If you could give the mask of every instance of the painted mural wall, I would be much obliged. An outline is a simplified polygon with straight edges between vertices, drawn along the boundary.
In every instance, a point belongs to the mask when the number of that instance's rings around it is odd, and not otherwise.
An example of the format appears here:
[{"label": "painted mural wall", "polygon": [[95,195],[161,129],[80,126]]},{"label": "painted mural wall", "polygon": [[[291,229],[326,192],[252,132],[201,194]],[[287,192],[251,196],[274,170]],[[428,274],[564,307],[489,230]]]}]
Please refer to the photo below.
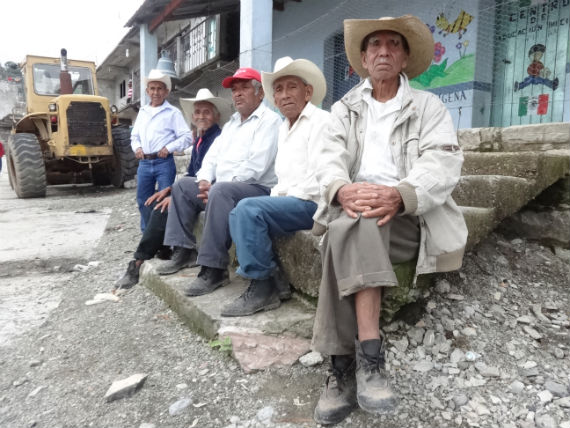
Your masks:
[{"label": "painted mural wall", "polygon": [[[288,2],[284,12],[274,12],[273,29],[273,61],[288,54],[294,58],[308,58],[322,68],[327,78],[328,92],[323,104],[324,109],[329,107],[359,81],[359,77],[350,67],[345,57],[342,23],[346,18],[377,18],[381,16],[398,16],[408,13],[415,13],[432,31],[435,41],[433,62],[427,72],[412,81],[412,87],[434,91],[447,106],[457,128],[487,125],[490,111],[481,113],[473,108],[477,103],[477,91],[484,90],[488,95],[486,102],[490,104],[490,75],[485,78],[483,84],[478,83],[475,57],[481,38],[478,29],[480,4],[493,3],[489,0],[460,0],[444,3],[415,0],[403,3],[396,1],[360,0],[343,1],[312,0],[308,2]],[[492,39],[486,31],[484,45],[489,50],[487,71],[492,68]]]},{"label": "painted mural wall", "polygon": [[570,0],[520,0],[518,1],[503,1],[498,4],[496,10],[497,29],[495,35],[496,52],[495,56],[492,125],[497,126],[562,121],[570,120],[570,102],[569,97],[570,81],[569,42]]},{"label": "painted mural wall", "polygon": [[[390,0],[313,0],[305,2],[288,2],[284,12],[274,11],[273,28],[273,62],[280,57],[288,55],[294,58],[308,58],[322,68],[327,78],[328,92],[322,107],[328,108],[360,80],[346,60],[341,22],[347,18],[377,18],[381,16],[398,16],[408,13],[416,14],[431,29],[434,39],[434,55],[429,69],[410,83],[413,87],[434,92],[447,107],[457,128],[489,126],[506,126],[525,122],[518,115],[519,97],[528,96],[527,107],[532,113],[538,104],[538,87],[549,89],[550,115],[542,115],[541,121],[568,121],[568,19],[558,26],[556,47],[551,49],[551,43],[530,40],[531,24],[530,18],[520,19],[521,8],[528,8],[538,3],[547,3],[546,7],[557,11],[561,19],[565,19],[564,11],[570,0],[475,0],[459,0],[448,2],[428,2],[421,0],[402,2]],[[553,91],[547,84],[528,83],[529,49],[536,44],[545,45],[544,60],[548,55],[556,65],[544,64],[551,71],[550,79],[559,78],[559,87]],[[523,48],[512,52],[519,63],[519,75],[505,73],[502,60],[506,51],[512,50],[513,40],[523,39],[519,31],[527,32]],[[514,92],[515,80],[523,85]],[[534,56],[539,56],[541,48],[537,47]],[[516,21],[516,34],[511,37],[513,30]]]}]

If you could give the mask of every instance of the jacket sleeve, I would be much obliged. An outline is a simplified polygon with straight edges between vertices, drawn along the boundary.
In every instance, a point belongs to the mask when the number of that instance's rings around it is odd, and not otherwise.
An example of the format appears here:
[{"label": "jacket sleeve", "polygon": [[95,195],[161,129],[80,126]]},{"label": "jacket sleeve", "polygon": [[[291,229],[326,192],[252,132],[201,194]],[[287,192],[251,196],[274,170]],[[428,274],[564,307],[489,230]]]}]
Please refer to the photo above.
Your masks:
[{"label": "jacket sleeve", "polygon": [[321,195],[329,205],[335,203],[335,197],[339,188],[346,184],[351,183],[350,176],[350,165],[351,157],[347,149],[347,145],[349,129],[349,113],[347,108],[342,103],[338,102],[332,107],[329,126],[325,127],[316,167],[316,176],[319,186]]},{"label": "jacket sleeve", "polygon": [[[196,174],[196,181],[206,180],[212,184],[216,177],[216,171],[218,155],[220,150],[220,147],[224,145],[224,138],[227,138],[227,133],[222,132],[213,142],[203,158],[201,167]],[[226,128],[224,126],[224,131]]]},{"label": "jacket sleeve", "polygon": [[402,180],[397,186],[404,203],[404,214],[421,215],[438,206],[442,206],[450,196],[460,178],[463,161],[463,155],[458,143],[456,134],[449,112],[440,100],[434,96],[429,96],[423,107],[422,111],[418,112],[421,116],[418,136],[407,141],[404,149],[405,155],[412,162],[412,166],[407,177]]}]

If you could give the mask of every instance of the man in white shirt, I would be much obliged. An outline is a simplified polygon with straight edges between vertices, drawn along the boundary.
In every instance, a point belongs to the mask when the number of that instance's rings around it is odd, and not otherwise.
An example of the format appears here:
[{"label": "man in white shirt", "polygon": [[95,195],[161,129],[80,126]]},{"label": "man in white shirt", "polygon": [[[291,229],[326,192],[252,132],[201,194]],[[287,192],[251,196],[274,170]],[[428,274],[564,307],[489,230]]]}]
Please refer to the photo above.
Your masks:
[{"label": "man in white shirt", "polygon": [[[196,178],[184,177],[172,186],[172,195],[165,235],[164,245],[173,246],[174,250],[171,260],[158,268],[158,274],[170,274],[197,262],[201,267],[198,277],[185,290],[186,295],[193,296],[206,294],[229,282],[227,267],[229,260],[228,251],[232,243],[228,223],[228,215],[240,200],[247,197],[267,195],[277,180],[274,171],[274,161],[277,150],[278,129],[282,121],[278,115],[262,104],[264,93],[259,72],[250,68],[239,68],[234,75],[223,80],[222,85],[232,90],[232,100],[237,111],[224,127],[220,136],[215,140],[205,157]],[[192,231],[200,211],[205,211],[205,223],[198,253],[196,249],[196,239]]]},{"label": "man in white shirt", "polygon": [[176,168],[172,153],[176,151],[182,151],[191,144],[192,138],[190,130],[180,111],[166,100],[171,88],[170,77],[157,70],[152,70],[146,79],[146,90],[151,102],[140,109],[131,134],[131,146],[139,163],[137,174],[137,202],[141,216],[141,230],[144,231],[150,212],[144,202],[154,193],[157,185],[159,191],[171,186],[176,176]]},{"label": "man in white shirt", "polygon": [[289,285],[278,277],[278,263],[272,247],[272,237],[287,235],[303,229],[310,229],[313,224],[312,217],[317,207],[319,189],[315,174],[315,158],[324,127],[329,123],[330,114],[317,107],[322,101],[326,93],[326,80],[320,69],[310,61],[303,59],[292,60],[289,56],[276,60],[273,73],[262,72],[262,84],[268,98],[286,118],[279,129],[278,149],[275,166],[278,183],[272,190],[270,196],[243,199],[230,214],[230,233],[236,245],[236,252],[240,265],[237,271],[238,275],[251,280],[248,289],[234,301],[224,306],[221,312],[222,316],[247,316],[259,311],[277,308],[282,300],[290,297]]}]

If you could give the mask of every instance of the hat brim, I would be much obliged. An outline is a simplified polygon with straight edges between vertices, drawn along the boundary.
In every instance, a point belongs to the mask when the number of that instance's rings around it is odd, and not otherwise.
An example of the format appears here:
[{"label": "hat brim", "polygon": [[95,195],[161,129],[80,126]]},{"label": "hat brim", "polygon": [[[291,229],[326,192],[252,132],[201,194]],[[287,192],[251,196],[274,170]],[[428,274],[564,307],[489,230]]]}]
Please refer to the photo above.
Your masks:
[{"label": "hat brim", "polygon": [[192,124],[196,125],[195,124],[193,119],[194,105],[197,102],[208,102],[212,104],[216,107],[220,114],[220,118],[218,124],[221,128],[229,120],[233,112],[231,103],[227,100],[219,97],[213,97],[211,98],[202,99],[190,98],[182,98],[179,100],[184,114],[188,117]]},{"label": "hat brim", "polygon": [[430,66],[434,52],[434,40],[431,32],[427,25],[418,18],[411,15],[405,15],[397,18],[381,18],[373,20],[361,19],[350,19],[344,20],[344,36],[346,55],[351,66],[363,79],[369,76],[368,70],[363,67],[361,57],[361,43],[366,36],[377,31],[394,31],[405,37],[410,50],[407,61],[407,66],[402,70],[411,79],[421,74]]},{"label": "hat brim", "polygon": [[310,102],[317,106],[321,104],[326,94],[326,80],[321,70],[313,62],[303,59],[298,59],[293,61],[278,71],[273,73],[267,72],[262,72],[262,83],[265,95],[270,104],[274,106],[274,98],[273,83],[278,79],[285,76],[295,76],[300,78],[313,87],[313,93]]},{"label": "hat brim", "polygon": [[151,78],[147,77],[144,79],[145,83],[145,87],[148,86],[148,83],[153,82],[160,82],[164,83],[166,87],[169,92],[171,91],[171,80],[169,76],[161,76],[163,77]]}]

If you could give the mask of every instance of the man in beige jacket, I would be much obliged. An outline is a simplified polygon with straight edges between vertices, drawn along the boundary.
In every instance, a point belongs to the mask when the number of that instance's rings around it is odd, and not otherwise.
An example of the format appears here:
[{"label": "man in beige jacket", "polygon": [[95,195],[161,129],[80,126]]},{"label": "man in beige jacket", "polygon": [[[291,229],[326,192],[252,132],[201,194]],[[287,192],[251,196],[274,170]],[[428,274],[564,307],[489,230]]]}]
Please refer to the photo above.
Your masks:
[{"label": "man in beige jacket", "polygon": [[316,174],[321,190],[321,200],[315,216],[314,233],[326,233],[323,240],[323,272],[313,335],[313,349],[331,356],[332,370],[315,410],[314,419],[323,425],[341,422],[357,405],[373,414],[392,411],[398,403],[385,369],[385,340],[379,329],[382,289],[399,285],[391,264],[417,259],[416,274],[457,269],[461,266],[467,231],[462,215],[450,195],[459,179],[463,158],[449,113],[436,95],[410,88],[408,80],[424,72],[431,62],[434,42],[429,29],[418,17],[408,15],[397,18],[344,20],[346,54],[350,63],[363,80],[332,107],[332,125],[325,134]]}]

